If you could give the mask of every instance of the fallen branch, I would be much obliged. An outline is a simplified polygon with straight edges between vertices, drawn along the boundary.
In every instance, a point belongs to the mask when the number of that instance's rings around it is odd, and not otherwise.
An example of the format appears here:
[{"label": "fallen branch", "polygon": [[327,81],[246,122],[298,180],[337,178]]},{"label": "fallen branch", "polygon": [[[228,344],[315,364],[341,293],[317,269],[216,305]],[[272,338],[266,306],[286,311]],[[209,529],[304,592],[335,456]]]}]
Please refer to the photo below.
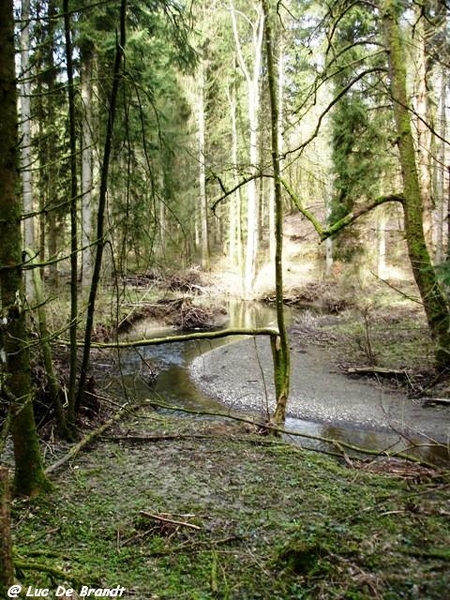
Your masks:
[{"label": "fallen branch", "polygon": [[144,511],[140,511],[140,514],[155,521],[166,524],[191,528],[197,530],[201,530],[201,527],[194,524],[183,521],[181,521],[168,518],[170,517],[155,514]]},{"label": "fallen branch", "polygon": [[354,374],[361,375],[370,374],[374,374],[386,376],[408,376],[408,371],[404,369],[395,369],[373,366],[365,366],[361,367],[349,367],[347,370],[347,374]]},{"label": "fallen branch", "polygon": [[[152,400],[147,400],[147,403],[153,407],[158,407],[179,412],[183,412],[196,415],[213,416],[230,419],[248,424],[254,427],[259,427],[265,431],[286,435],[292,437],[298,437],[322,442],[336,448],[336,441],[335,439],[317,435],[286,430],[268,423],[258,423],[256,420],[228,413],[211,411],[199,411]],[[342,449],[344,448],[362,455],[391,458],[400,458],[413,463],[423,465],[433,469],[437,467],[429,462],[401,451],[393,451],[364,448],[341,440],[338,442]],[[430,444],[412,444],[410,448],[421,448],[438,447],[447,448],[446,445],[435,443]],[[314,452],[331,453],[325,450],[321,450],[306,448],[302,448],[302,450],[310,450]]]},{"label": "fallen branch", "polygon": [[88,434],[76,444],[62,457],[45,469],[45,473],[49,474],[53,472],[73,458],[84,448],[116,422],[120,420],[126,412],[130,410],[130,408],[137,410],[142,405],[140,404],[131,408],[131,403],[126,403],[115,413],[116,414],[99,427]]},{"label": "fallen branch", "polygon": [[128,435],[127,434],[123,435],[104,436],[103,439],[113,442],[152,442],[169,441],[189,439],[214,439],[222,436],[207,434],[183,434],[178,434],[147,435],[138,435],[134,434]]},{"label": "fallen branch", "polygon": [[240,541],[244,538],[234,535],[233,535],[213,541],[209,539],[204,541],[200,540],[182,542],[176,546],[167,547],[149,552],[149,556],[155,557],[160,556],[171,555],[177,553],[196,552],[200,552],[205,550],[210,551],[212,547],[230,543],[236,541]]},{"label": "fallen branch", "polygon": [[425,397],[420,399],[423,401],[423,406],[432,406],[437,404],[439,405],[450,406],[450,398],[429,397]]},{"label": "fallen branch", "polygon": [[64,581],[68,581],[75,585],[81,585],[83,582],[83,577],[80,575],[76,575],[72,572],[69,573],[62,570],[46,564],[45,563],[28,561],[21,559],[14,559],[14,568],[19,571],[24,570],[31,570],[46,573],[57,580]]},{"label": "fallen branch", "polygon": [[403,547],[401,551],[410,556],[411,556],[423,559],[435,559],[449,561],[450,559],[450,551],[446,548],[433,548],[426,550]]},{"label": "fallen branch", "polygon": [[[124,348],[131,348],[139,346],[147,346],[206,339],[217,339],[232,336],[279,336],[278,330],[273,328],[256,328],[252,329],[234,328],[221,330],[196,332],[185,334],[146,339],[125,341],[126,342],[112,342],[110,343],[92,342],[90,347],[100,349],[115,348],[119,349]],[[68,340],[60,340],[64,344],[69,344]],[[84,342],[79,341],[77,345],[84,346]]]}]

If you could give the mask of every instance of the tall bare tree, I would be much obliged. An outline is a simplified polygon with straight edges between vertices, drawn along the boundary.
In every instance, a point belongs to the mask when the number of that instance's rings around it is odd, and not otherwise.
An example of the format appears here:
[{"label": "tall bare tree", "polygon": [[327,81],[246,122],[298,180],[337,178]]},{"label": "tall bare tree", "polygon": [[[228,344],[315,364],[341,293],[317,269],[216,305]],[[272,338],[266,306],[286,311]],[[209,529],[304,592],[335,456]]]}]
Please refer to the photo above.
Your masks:
[{"label": "tall bare tree", "polygon": [[271,122],[271,151],[274,182],[275,218],[275,266],[276,300],[277,321],[279,336],[272,339],[272,351],[274,359],[274,373],[276,397],[276,408],[273,420],[276,425],[283,425],[286,417],[286,409],[289,392],[290,378],[290,352],[284,314],[283,295],[283,263],[282,259],[283,247],[283,220],[284,216],[281,177],[282,162],[280,153],[281,125],[280,115],[281,93],[277,71],[275,40],[273,32],[273,20],[275,12],[271,4],[271,0],[262,0],[263,11],[265,20],[265,43],[267,63],[267,76],[270,102]]},{"label": "tall bare tree", "polygon": [[[259,164],[259,118],[261,86],[260,85],[263,49],[264,15],[260,3],[252,3],[251,10],[254,14],[253,19],[235,8],[234,4],[230,1],[230,10],[238,64],[244,76],[247,90],[248,137],[249,159],[249,173],[257,175]],[[259,208],[258,203],[258,191],[256,179],[252,178],[247,185],[247,238],[245,254],[244,287],[244,297],[250,297],[256,272],[256,261],[258,249],[259,226],[258,221]],[[239,19],[244,21],[248,26],[250,33],[252,56],[246,60],[238,23]]]}]

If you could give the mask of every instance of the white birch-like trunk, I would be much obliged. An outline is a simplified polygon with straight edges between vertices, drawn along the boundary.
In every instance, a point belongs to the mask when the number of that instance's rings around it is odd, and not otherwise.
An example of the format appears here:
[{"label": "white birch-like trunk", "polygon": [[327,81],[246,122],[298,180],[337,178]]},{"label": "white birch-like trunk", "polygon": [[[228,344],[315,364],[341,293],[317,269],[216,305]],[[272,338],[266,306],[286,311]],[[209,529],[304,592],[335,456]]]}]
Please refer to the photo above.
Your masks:
[{"label": "white birch-like trunk", "polygon": [[425,39],[426,33],[424,19],[420,13],[421,7],[417,7],[418,17],[415,30],[416,66],[416,94],[415,109],[417,116],[416,128],[417,132],[417,160],[423,208],[423,221],[425,238],[430,251],[432,250],[433,242],[432,220],[433,205],[431,189],[431,132],[428,125],[429,121],[428,91],[427,88],[427,56],[425,46]]},{"label": "white birch-like trunk", "polygon": [[82,227],[81,238],[83,251],[82,252],[82,263],[81,267],[82,275],[82,285],[86,286],[90,285],[92,274],[92,249],[90,245],[92,243],[93,233],[92,197],[93,181],[93,144],[94,146],[93,133],[92,96],[92,58],[89,54],[81,62],[81,94],[83,106],[82,131],[82,165],[81,180],[82,202]]},{"label": "white birch-like trunk", "polygon": [[159,233],[158,231],[159,239],[159,246],[156,253],[159,258],[163,258],[164,256],[167,241],[166,237],[167,221],[167,215],[166,206],[164,202],[160,199],[158,210],[158,219]]},{"label": "white birch-like trunk", "polygon": [[[20,63],[22,78],[20,86],[20,128],[22,140],[21,145],[21,165],[23,208],[25,215],[31,215],[33,211],[33,187],[31,166],[32,162],[31,139],[31,94],[29,50],[30,46],[30,0],[22,0],[21,12],[22,26],[20,37]],[[35,246],[34,223],[33,217],[29,216],[24,219],[24,247],[34,252]],[[26,294],[30,299],[33,295],[32,270],[26,270],[25,277]]]},{"label": "white birch-like trunk", "polygon": [[[242,241],[241,218],[241,195],[239,187],[229,200],[229,236],[228,253],[230,264],[239,268],[239,272],[242,272]],[[231,159],[233,167],[233,184],[237,185],[239,180],[238,173],[238,139],[237,116],[237,107],[236,90],[233,82],[229,88],[227,93],[230,109],[231,131]]]},{"label": "white birch-like trunk", "polygon": [[[279,107],[277,128],[278,134],[278,146],[280,154],[279,163],[280,175],[283,176],[283,160],[281,157],[284,147],[283,133],[284,103],[284,50],[281,36],[277,39],[279,44],[278,51],[277,81],[278,93],[278,109]],[[275,200],[274,187],[272,183],[269,199],[269,250],[271,263],[274,263],[276,251],[275,220]]]},{"label": "white birch-like trunk", "polygon": [[[252,65],[248,65],[244,58],[241,40],[238,29],[237,18],[237,12],[232,3],[229,3],[238,63],[245,77],[247,88],[247,103],[249,134],[249,152],[250,174],[256,177],[259,163],[259,150],[258,145],[259,123],[260,91],[260,80],[262,57],[262,49],[264,25],[264,17],[261,6],[255,4],[256,19],[251,23],[246,16],[239,13],[250,25],[252,32],[252,46],[253,56]],[[256,261],[258,250],[258,195],[256,179],[252,178],[247,185],[247,213],[246,217],[247,227],[247,235],[243,281],[244,297],[250,298],[256,273]]]},{"label": "white birch-like trunk", "polygon": [[203,268],[207,268],[209,264],[209,239],[208,216],[208,210],[206,190],[205,137],[206,124],[204,95],[205,97],[205,61],[203,55],[199,62],[198,77],[197,114],[198,139],[199,185],[199,207],[201,238],[201,259]]},{"label": "white birch-like trunk", "polygon": [[[444,239],[447,208],[446,169],[447,160],[446,144],[440,142],[439,158],[438,162],[435,166],[435,177],[436,215],[436,224],[435,229],[436,233],[435,246],[435,261],[438,265],[445,260]],[[438,109],[439,113],[438,128],[438,132],[442,139],[447,139],[448,128],[447,127],[447,108],[448,101],[447,78],[447,69],[441,64],[438,80],[439,91],[438,95],[439,99],[439,105]]]}]

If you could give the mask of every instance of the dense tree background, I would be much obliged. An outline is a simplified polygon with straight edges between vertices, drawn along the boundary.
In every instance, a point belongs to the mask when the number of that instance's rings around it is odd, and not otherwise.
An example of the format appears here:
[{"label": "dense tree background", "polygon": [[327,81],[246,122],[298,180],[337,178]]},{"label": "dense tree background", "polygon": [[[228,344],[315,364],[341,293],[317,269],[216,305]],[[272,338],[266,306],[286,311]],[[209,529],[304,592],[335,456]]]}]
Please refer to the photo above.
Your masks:
[{"label": "dense tree background", "polygon": [[[265,49],[263,45],[264,16],[259,2],[244,1],[183,4],[168,2],[129,3],[127,11],[127,41],[123,78],[118,103],[108,184],[107,236],[110,247],[104,275],[172,265],[176,255],[178,266],[208,263],[208,254],[225,256],[242,270],[243,293],[250,298],[273,237],[273,184],[271,177],[269,100]],[[363,3],[305,1],[277,6],[277,68],[282,122],[281,151],[286,157],[282,171],[291,188],[301,192],[302,202],[331,224],[359,205],[401,187],[387,55],[382,24],[383,5],[378,9]],[[68,271],[70,162],[71,152],[67,97],[67,66],[62,7],[53,1],[31,5],[29,20],[18,20],[18,36],[27,31],[25,72],[20,73],[21,91],[31,94],[30,115],[24,108],[22,126],[27,122],[32,133],[22,171],[31,175],[33,205],[26,208],[34,247],[52,284]],[[447,252],[446,197],[446,93],[447,13],[440,3],[404,4],[401,19],[409,97],[430,252],[442,261]],[[87,2],[69,6],[73,49],[76,114],[75,144],[80,193],[77,198],[78,212],[80,271],[84,285],[89,286],[103,147],[119,22],[119,4],[113,1],[92,5]],[[355,227],[336,238],[334,258],[349,262],[357,252],[367,255],[374,229],[382,236],[387,220],[378,210],[368,225]]]}]

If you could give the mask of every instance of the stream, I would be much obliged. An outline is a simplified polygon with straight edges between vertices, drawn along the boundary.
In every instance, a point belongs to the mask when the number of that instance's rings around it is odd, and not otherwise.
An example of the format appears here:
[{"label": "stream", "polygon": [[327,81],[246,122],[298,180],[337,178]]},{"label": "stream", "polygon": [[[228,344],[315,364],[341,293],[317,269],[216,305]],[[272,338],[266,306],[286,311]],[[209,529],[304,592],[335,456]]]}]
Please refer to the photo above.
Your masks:
[{"label": "stream", "polygon": [[[265,373],[259,371],[261,364],[251,364],[250,355],[256,342],[249,338],[239,341],[227,339],[178,342],[123,351],[121,355],[122,376],[129,391],[138,398],[148,398],[192,410],[211,412],[225,412],[228,407],[242,414],[261,414],[263,401],[257,406],[246,397],[257,397],[256,387],[272,390],[271,373],[272,369],[268,339],[260,339],[257,344],[265,347],[263,360]],[[314,379],[315,387],[304,390],[302,417],[291,413],[289,400],[286,431],[309,436],[325,438],[379,451],[405,451],[429,462],[440,464],[449,461],[448,448],[431,444],[429,440],[438,438],[409,432],[404,436],[397,427],[386,426],[371,418],[369,406],[365,407],[366,398],[380,393],[372,384],[349,379],[345,375],[323,371],[324,366],[329,365],[329,358],[324,348],[306,348],[310,356],[300,356],[294,360],[310,359],[306,366],[309,379]],[[274,326],[276,322],[275,309],[260,303],[230,302],[227,308],[228,319],[223,322],[224,327],[255,327]],[[326,392],[331,387],[334,394],[341,392],[341,401],[334,411],[313,406],[315,396],[322,400],[321,385]],[[145,321],[135,326],[127,339],[137,339],[169,335],[171,330],[154,330]],[[324,441],[288,435],[289,439],[305,447],[321,450],[337,450]],[[346,418],[347,403],[352,409],[352,394],[358,398],[358,416],[355,420],[351,414]],[[380,392],[397,401],[398,392]],[[296,311],[288,311],[287,322],[295,320]],[[153,381],[151,366],[157,371],[157,378]],[[447,439],[443,435],[439,441],[445,443]],[[241,401],[234,404],[235,397],[240,397]],[[423,419],[429,419],[426,412]]]}]

